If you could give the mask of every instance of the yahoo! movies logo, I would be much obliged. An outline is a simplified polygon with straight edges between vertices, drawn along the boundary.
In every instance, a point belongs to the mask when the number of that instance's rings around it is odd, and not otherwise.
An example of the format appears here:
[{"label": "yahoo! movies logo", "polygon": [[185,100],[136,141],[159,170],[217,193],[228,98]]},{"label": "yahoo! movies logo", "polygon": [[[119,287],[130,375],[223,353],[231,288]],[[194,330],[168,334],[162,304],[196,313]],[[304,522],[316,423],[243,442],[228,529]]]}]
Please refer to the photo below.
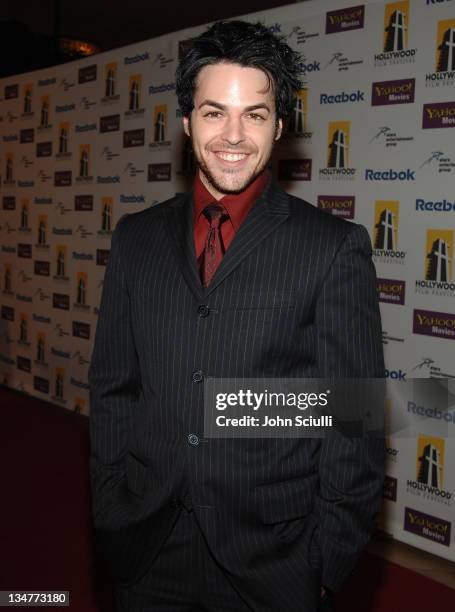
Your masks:
[{"label": "yahoo! movies logo", "polygon": [[427,233],[424,266],[423,265],[424,278],[417,280],[415,286],[416,293],[441,297],[455,297],[455,284],[452,280],[453,230],[438,230],[428,229]]},{"label": "yahoo! movies logo", "polygon": [[435,71],[431,73],[426,74],[425,79],[425,85],[428,87],[451,86],[455,85],[455,19],[438,21],[436,37],[436,44]]},{"label": "yahoo! movies logo", "polygon": [[374,242],[373,254],[375,262],[389,264],[405,264],[406,252],[398,249],[399,211],[399,201],[381,201],[375,203]]},{"label": "yahoo! movies logo", "polygon": [[455,315],[453,314],[422,310],[414,310],[413,315],[413,333],[416,334],[448,339],[455,340]]},{"label": "yahoo! movies logo", "polygon": [[319,175],[320,179],[351,180],[355,178],[356,169],[350,166],[351,121],[336,121],[328,123],[327,154],[327,167],[319,169]]},{"label": "yahoo! movies logo", "polygon": [[422,129],[448,128],[455,127],[455,102],[443,102],[439,103],[433,103],[425,104],[423,108],[423,114]]},{"label": "yahoo! movies logo", "polygon": [[381,53],[377,53],[374,57],[375,66],[381,67],[398,64],[413,63],[417,52],[416,48],[409,48],[410,0],[402,0],[397,2],[386,3],[384,13],[383,49]]},{"label": "yahoo! movies logo", "polygon": [[405,301],[405,281],[392,279],[377,278],[377,286],[378,298],[380,302],[391,304],[404,305]]},{"label": "yahoo! movies logo", "polygon": [[359,6],[351,7],[328,12],[326,15],[326,26],[325,33],[330,34],[349,31],[364,28],[365,6],[360,4]]},{"label": "yahoo! movies logo", "polygon": [[372,98],[371,102],[372,106],[377,106],[397,104],[406,104],[414,102],[415,92],[415,79],[403,79],[401,80],[378,82],[372,84]]},{"label": "yahoo! movies logo", "polygon": [[312,174],[312,160],[308,158],[298,158],[296,159],[280,159],[278,162],[278,180],[283,181],[310,181]]},{"label": "yahoo! movies logo", "polygon": [[318,208],[333,215],[353,220],[355,211],[355,196],[325,195],[319,195],[317,201]]},{"label": "yahoo! movies logo", "polygon": [[405,506],[404,526],[404,530],[429,540],[449,547],[451,539],[451,523],[447,520],[436,517]]}]

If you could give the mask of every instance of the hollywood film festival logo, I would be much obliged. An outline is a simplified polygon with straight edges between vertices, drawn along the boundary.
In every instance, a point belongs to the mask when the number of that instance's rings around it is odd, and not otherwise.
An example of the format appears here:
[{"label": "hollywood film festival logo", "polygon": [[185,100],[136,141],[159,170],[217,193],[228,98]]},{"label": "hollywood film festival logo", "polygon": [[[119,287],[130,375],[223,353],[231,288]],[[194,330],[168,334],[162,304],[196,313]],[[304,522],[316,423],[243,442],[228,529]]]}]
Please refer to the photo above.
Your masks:
[{"label": "hollywood film festival logo", "polygon": [[170,149],[171,142],[168,138],[168,110],[166,104],[159,104],[155,105],[152,117],[152,138],[149,144],[149,150],[152,152],[166,150]]},{"label": "hollywood film festival logo", "polygon": [[34,116],[34,112],[32,107],[33,95],[33,84],[25,84],[23,91],[23,104],[21,118],[24,119],[32,119]]},{"label": "hollywood film festival logo", "polygon": [[301,140],[306,143],[310,143],[313,134],[308,127],[308,99],[309,91],[307,87],[303,89],[299,90],[295,97],[292,111],[289,118],[286,132],[283,141],[286,145],[285,140],[289,138],[290,139]]},{"label": "hollywood film festival logo", "polygon": [[398,2],[386,3],[384,11],[384,19],[383,48],[382,52],[375,54],[374,61],[376,67],[381,67],[399,64],[414,63],[417,50],[409,47],[410,1],[411,0],[403,0]]},{"label": "hollywood film festival logo", "polygon": [[40,134],[50,132],[52,128],[52,124],[50,118],[51,100],[50,95],[43,95],[41,98],[41,102],[39,116],[39,124],[37,129]]},{"label": "hollywood film festival logo", "polygon": [[14,177],[14,153],[8,151],[5,155],[5,160],[3,180],[3,186],[13,186],[17,183]]},{"label": "hollywood film festival logo", "polygon": [[423,269],[424,273],[424,278],[416,280],[415,285],[415,293],[443,297],[455,297],[455,284],[452,278],[452,272],[453,238],[454,234],[453,230],[448,230],[444,229],[440,230],[428,229],[426,235],[426,240],[425,257]]},{"label": "hollywood film festival logo", "polygon": [[100,228],[97,232],[98,237],[105,237],[110,238],[113,232],[113,198],[110,196],[103,196],[101,199],[100,222]]},{"label": "hollywood film festival logo", "polygon": [[119,102],[120,96],[117,90],[118,66],[116,62],[107,63],[104,69],[103,94],[101,98],[101,103],[104,105],[110,105]]},{"label": "hollywood film festival logo", "polygon": [[425,79],[425,83],[426,87],[454,86],[455,82],[455,19],[439,21],[437,25],[436,42],[435,65],[435,71],[431,73],[426,74]]},{"label": "hollywood film festival logo", "polygon": [[406,252],[399,249],[398,237],[399,223],[399,201],[375,201],[374,237],[373,258],[376,263],[404,265],[406,258]]},{"label": "hollywood film festival logo", "polygon": [[91,170],[91,144],[80,144],[79,150],[78,173],[76,177],[76,182],[86,184],[93,182],[93,178]]},{"label": "hollywood film festival logo", "polygon": [[350,167],[350,145],[351,121],[336,121],[328,123],[327,150],[327,166],[319,170],[319,178],[322,180],[354,180],[356,173],[356,168]]},{"label": "hollywood film festival logo", "polygon": [[37,232],[36,237],[35,248],[39,251],[49,251],[50,246],[47,240],[48,234],[48,214],[38,214]]},{"label": "hollywood film festival logo", "polygon": [[141,106],[142,100],[142,74],[137,73],[129,76],[128,85],[128,107],[124,114],[126,119],[133,119],[144,116],[145,108]]},{"label": "hollywood film festival logo", "polygon": [[432,502],[438,502],[450,506],[453,498],[453,493],[444,488],[444,474],[445,442],[444,438],[435,437],[421,434],[418,438],[417,445],[416,478],[407,480],[407,492]]},{"label": "hollywood film festival logo", "polygon": [[60,122],[58,130],[57,139],[57,152],[55,155],[55,160],[67,160],[71,159],[72,155],[70,148],[70,122],[64,121],[65,122]]}]

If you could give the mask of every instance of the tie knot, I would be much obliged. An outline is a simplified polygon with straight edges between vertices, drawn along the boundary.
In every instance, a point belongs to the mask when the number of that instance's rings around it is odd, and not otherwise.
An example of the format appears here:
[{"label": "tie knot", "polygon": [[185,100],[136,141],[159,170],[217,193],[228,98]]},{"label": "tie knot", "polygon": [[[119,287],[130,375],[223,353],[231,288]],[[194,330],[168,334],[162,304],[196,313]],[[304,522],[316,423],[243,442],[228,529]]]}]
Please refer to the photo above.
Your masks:
[{"label": "tie knot", "polygon": [[218,204],[211,204],[204,209],[203,213],[208,220],[210,224],[210,226],[215,228],[219,226],[223,221],[229,218],[229,216],[226,210],[222,205]]}]

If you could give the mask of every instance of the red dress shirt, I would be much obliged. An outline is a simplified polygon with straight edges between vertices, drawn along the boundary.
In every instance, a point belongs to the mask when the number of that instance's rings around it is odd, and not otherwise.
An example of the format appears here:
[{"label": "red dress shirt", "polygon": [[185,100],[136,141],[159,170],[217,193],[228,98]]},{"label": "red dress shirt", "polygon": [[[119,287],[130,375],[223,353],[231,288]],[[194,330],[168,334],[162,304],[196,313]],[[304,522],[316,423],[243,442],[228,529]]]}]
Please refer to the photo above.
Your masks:
[{"label": "red dress shirt", "polygon": [[[230,219],[222,223],[221,228],[221,232],[224,246],[226,252],[241,224],[245,219],[254,202],[260,196],[270,177],[270,171],[264,170],[244,191],[239,194],[227,195],[221,198],[218,202],[224,206],[230,217]],[[218,201],[210,193],[203,184],[197,172],[194,184],[194,201],[193,222],[196,257],[198,260],[204,249],[206,237],[210,226],[208,220],[202,213],[205,207]]]}]

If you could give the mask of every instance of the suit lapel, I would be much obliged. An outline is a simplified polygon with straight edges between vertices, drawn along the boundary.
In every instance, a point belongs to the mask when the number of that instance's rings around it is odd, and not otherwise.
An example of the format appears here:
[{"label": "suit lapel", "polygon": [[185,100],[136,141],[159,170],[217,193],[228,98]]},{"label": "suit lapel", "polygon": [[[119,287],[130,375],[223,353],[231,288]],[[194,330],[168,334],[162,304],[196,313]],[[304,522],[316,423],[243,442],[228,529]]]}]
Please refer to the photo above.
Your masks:
[{"label": "suit lapel", "polygon": [[198,301],[202,301],[204,294],[204,289],[201,282],[198,271],[195,251],[193,225],[193,199],[192,192],[188,192],[168,205],[163,208],[165,224],[171,240],[173,248],[186,283]]},{"label": "suit lapel", "polygon": [[233,239],[207,289],[203,288],[198,271],[194,243],[193,216],[193,199],[192,192],[183,195],[163,208],[166,227],[172,242],[174,251],[186,282],[198,301],[202,301],[216,289],[256,247],[289,218],[289,196],[272,180],[255,203]]}]

